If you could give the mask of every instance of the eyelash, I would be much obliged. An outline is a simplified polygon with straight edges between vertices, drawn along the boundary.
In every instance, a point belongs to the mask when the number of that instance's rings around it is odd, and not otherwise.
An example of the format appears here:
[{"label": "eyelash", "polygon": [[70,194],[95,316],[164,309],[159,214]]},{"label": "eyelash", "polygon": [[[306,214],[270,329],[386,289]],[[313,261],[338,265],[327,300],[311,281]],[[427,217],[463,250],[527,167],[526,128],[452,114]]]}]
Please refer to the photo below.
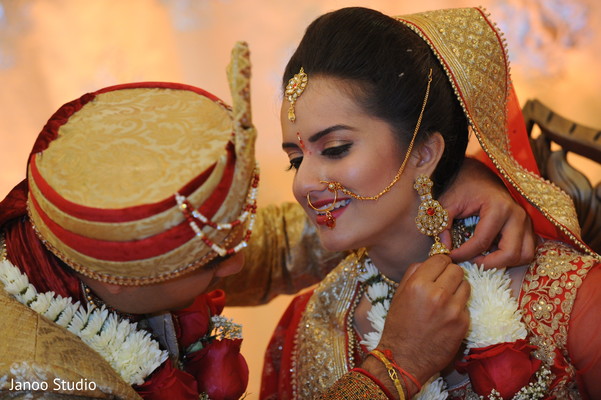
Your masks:
[{"label": "eyelash", "polygon": [[330,158],[340,158],[346,154],[351,147],[353,143],[349,143],[329,148],[325,149],[321,152],[321,154]]},{"label": "eyelash", "polygon": [[290,159],[290,164],[286,169],[286,171],[295,170],[297,170],[299,167],[302,161],[302,157],[298,157],[291,160]]},{"label": "eyelash", "polygon": [[[335,146],[330,148],[324,149],[320,154],[329,158],[336,159],[341,158],[348,152],[352,145],[352,143],[348,143],[339,146]],[[298,157],[290,160],[290,164],[286,170],[289,171],[293,169],[297,170],[301,164],[303,157]]]}]

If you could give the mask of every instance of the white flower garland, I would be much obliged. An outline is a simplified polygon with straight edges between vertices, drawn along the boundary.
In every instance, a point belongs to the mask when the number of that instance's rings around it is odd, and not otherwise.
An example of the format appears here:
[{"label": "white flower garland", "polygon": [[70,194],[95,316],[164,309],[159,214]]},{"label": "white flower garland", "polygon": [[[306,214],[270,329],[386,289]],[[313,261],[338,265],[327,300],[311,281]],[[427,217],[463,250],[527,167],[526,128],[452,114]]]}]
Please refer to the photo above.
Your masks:
[{"label": "white flower garland", "polygon": [[361,342],[370,352],[376,348],[380,341],[386,317],[390,307],[390,302],[394,293],[390,286],[381,280],[381,275],[369,257],[365,257],[359,278],[360,283],[368,283],[366,290],[366,295],[372,305],[371,309],[368,312],[367,317],[375,331],[366,334]]},{"label": "white flower garland", "polygon": [[[374,350],[379,344],[384,326],[385,320],[389,310],[391,300],[394,294],[395,288],[383,281],[382,275],[372,262],[369,257],[365,257],[360,269],[359,281],[363,283],[367,283],[366,295],[372,304],[367,316],[374,331],[367,333],[361,342],[370,351]],[[422,386],[422,390],[413,398],[417,400],[444,400],[448,398],[448,393],[445,389],[447,385],[441,377],[434,377]]]},{"label": "white flower garland", "polygon": [[[479,267],[468,262],[459,264],[465,271],[467,280],[471,286],[471,296],[468,302],[471,322],[467,338],[467,349],[476,348],[504,342],[513,342],[527,337],[526,327],[521,320],[521,316],[516,299],[512,297],[510,287],[511,279],[504,269],[497,269],[484,270],[483,266]],[[370,351],[376,348],[379,343],[384,326],[385,319],[390,307],[390,302],[394,294],[394,288],[382,281],[382,275],[367,256],[359,268],[360,272],[359,281],[367,284],[366,294],[372,305],[367,317],[371,324],[374,331],[367,334],[361,342]],[[513,400],[532,399],[543,399],[547,386],[547,378],[550,373],[546,368],[541,368],[536,375],[536,381],[529,384],[514,395]],[[448,394],[444,380],[440,377],[434,377],[425,384],[415,398],[419,400],[447,400]],[[501,399],[494,390],[487,398],[491,400]]]},{"label": "white flower garland", "polygon": [[3,284],[5,290],[21,303],[78,336],[89,346],[101,355],[126,382],[139,385],[143,383],[145,378],[165,361],[168,357],[168,352],[160,350],[158,343],[150,337],[148,332],[137,329],[137,324],[121,319],[114,313],[108,311],[105,307],[89,309],[69,298],[65,298],[52,292],[38,293],[35,287],[28,282],[28,277],[15,266],[7,260],[1,260],[0,265],[0,280]]}]

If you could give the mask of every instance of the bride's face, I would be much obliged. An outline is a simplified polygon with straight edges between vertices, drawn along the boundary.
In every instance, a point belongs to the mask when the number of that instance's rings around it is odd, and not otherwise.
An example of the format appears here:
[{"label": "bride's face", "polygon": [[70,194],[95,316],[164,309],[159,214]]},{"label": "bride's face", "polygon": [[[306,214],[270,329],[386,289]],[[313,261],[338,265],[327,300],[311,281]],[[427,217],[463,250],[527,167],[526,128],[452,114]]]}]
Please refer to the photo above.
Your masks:
[{"label": "bride's face", "polygon": [[294,197],[304,208],[310,219],[318,228],[323,245],[330,250],[336,251],[367,247],[417,232],[414,221],[417,210],[418,196],[412,188],[414,178],[410,160],[400,180],[389,191],[377,200],[358,200],[339,192],[332,215],[336,220],[335,229],[326,226],[327,216],[317,212],[308,205],[307,198],[309,192],[312,205],[321,209],[328,208],[334,200],[334,194],[327,190],[327,184],[319,181],[336,181],[354,193],[363,196],[372,196],[379,193],[390,184],[398,170],[405,155],[405,149],[400,146],[388,123],[365,114],[350,94],[347,82],[318,76],[309,78],[309,82],[304,92],[298,99],[295,106],[296,122],[288,121],[288,101],[283,102],[281,112],[283,139],[283,149],[288,155],[292,168],[296,170],[293,186]]}]

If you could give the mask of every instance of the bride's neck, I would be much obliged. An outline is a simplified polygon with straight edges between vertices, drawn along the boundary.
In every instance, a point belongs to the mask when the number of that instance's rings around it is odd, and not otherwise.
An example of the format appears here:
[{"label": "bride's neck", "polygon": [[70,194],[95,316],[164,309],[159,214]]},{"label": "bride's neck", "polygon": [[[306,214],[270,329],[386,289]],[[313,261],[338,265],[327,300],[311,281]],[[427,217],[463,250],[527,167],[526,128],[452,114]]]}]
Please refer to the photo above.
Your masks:
[{"label": "bride's neck", "polygon": [[390,240],[385,243],[378,244],[367,249],[370,258],[379,271],[388,277],[398,282],[401,280],[408,267],[413,263],[422,262],[426,260],[433,241],[430,237],[417,233],[414,237]]}]

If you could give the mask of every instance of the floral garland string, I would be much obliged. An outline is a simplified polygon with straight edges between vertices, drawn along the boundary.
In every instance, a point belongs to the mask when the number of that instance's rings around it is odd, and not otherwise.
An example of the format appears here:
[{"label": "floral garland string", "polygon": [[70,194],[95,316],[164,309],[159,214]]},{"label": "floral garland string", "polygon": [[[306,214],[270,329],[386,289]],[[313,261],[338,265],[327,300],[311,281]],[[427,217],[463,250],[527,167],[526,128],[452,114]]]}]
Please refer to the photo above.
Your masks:
[{"label": "floral garland string", "polygon": [[[468,306],[470,313],[471,322],[466,341],[467,347],[465,360],[457,365],[461,372],[468,372],[473,389],[478,393],[480,399],[497,400],[508,398],[515,400],[532,400],[544,398],[548,388],[551,372],[539,360],[531,358],[531,352],[537,348],[528,344],[525,339],[527,335],[526,327],[522,321],[517,302],[511,295],[510,285],[511,279],[504,269],[485,270],[477,265],[466,262],[460,264],[472,289]],[[366,287],[366,295],[372,304],[367,317],[375,331],[366,334],[361,342],[370,351],[376,348],[379,343],[396,286],[389,284],[367,256],[363,261],[359,266],[359,279]],[[484,370],[499,356],[508,358],[513,362],[528,365],[523,376],[513,377],[511,382],[504,382],[488,375]],[[448,393],[444,379],[435,376],[430,379],[414,398],[420,400],[440,400],[447,399]],[[484,372],[488,379],[479,380],[479,374]],[[483,367],[482,360],[489,363]]]},{"label": "floral garland string", "polygon": [[[363,263],[359,267],[360,276],[359,281],[366,285],[366,289],[365,293],[372,306],[368,312],[367,317],[375,331],[367,333],[361,342],[370,351],[374,350],[379,344],[384,326],[385,320],[389,310],[391,301],[396,289],[396,285],[392,285],[379,271],[372,262],[369,257],[364,257]],[[420,400],[445,400],[449,395],[445,389],[445,383],[441,377],[434,377],[423,385],[422,389],[414,398]]]},{"label": "floral garland string", "polygon": [[149,375],[168,358],[167,352],[160,349],[158,343],[152,339],[149,333],[138,329],[136,324],[119,318],[117,314],[109,311],[103,306],[99,308],[89,308],[82,305],[78,301],[74,303],[70,297],[65,298],[52,292],[38,293],[35,287],[29,282],[28,277],[15,266],[7,260],[0,260],[0,282],[4,284],[4,289],[22,304],[70,331],[102,356],[125,381],[132,385],[139,385],[144,383],[145,378]]}]

